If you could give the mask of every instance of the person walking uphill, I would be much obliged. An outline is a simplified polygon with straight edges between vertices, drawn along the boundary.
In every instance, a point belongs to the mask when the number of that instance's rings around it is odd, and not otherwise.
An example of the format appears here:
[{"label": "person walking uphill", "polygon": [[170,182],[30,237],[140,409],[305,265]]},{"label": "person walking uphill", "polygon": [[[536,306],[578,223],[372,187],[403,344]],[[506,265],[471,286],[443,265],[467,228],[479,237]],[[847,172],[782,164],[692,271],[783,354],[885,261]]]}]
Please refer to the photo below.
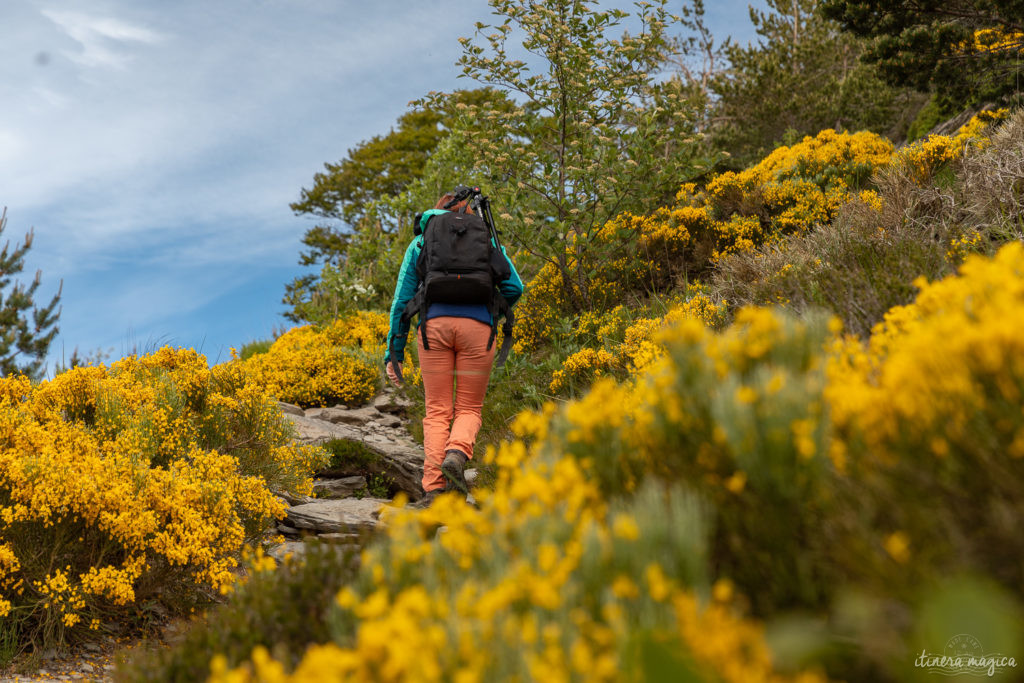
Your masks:
[{"label": "person walking uphill", "polygon": [[441,491],[456,489],[468,495],[464,471],[467,462],[473,458],[475,441],[482,422],[481,414],[490,373],[496,356],[495,342],[498,322],[504,317],[502,349],[496,353],[499,367],[510,349],[513,317],[511,308],[524,292],[521,279],[498,239],[488,202],[479,189],[460,186],[440,197],[434,208],[416,216],[414,224],[415,237],[407,249],[397,281],[391,312],[385,364],[388,379],[397,386],[401,386],[405,347],[412,317],[418,315],[417,343],[425,395],[423,489],[426,495],[418,505],[429,506]]}]

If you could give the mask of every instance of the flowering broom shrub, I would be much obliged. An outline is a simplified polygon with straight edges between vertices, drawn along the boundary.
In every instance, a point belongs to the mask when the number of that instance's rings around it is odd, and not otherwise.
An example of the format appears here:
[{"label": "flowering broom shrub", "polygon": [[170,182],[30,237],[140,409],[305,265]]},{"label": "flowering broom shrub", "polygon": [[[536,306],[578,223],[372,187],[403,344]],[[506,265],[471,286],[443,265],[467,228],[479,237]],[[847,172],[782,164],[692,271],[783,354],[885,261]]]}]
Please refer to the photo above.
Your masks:
[{"label": "flowering broom shrub", "polygon": [[831,220],[838,208],[852,195],[868,187],[873,171],[890,160],[893,146],[885,139],[870,132],[840,133],[827,129],[790,147],[781,146],[758,164],[740,173],[726,172],[712,179],[703,192],[693,193],[692,188],[684,187],[680,194],[681,199],[705,208],[714,218],[713,230],[715,234],[713,256],[716,260],[727,253],[750,250],[766,242],[773,242],[788,234],[801,234]]},{"label": "flowering broom shrub", "polygon": [[388,510],[386,538],[364,551],[359,579],[341,591],[336,598],[333,641],[312,646],[293,671],[261,646],[249,661],[233,667],[224,656],[213,659],[211,681],[400,680],[493,680],[612,681],[631,675],[640,680],[661,676],[704,681],[822,681],[813,672],[792,678],[775,673],[759,626],[734,614],[727,590],[717,590],[713,600],[704,580],[704,511],[694,497],[679,489],[648,488],[628,502],[606,503],[586,463],[529,448],[520,442],[503,446],[495,456],[500,472],[494,491],[480,493],[479,511],[453,496],[442,496],[426,511]]},{"label": "flowering broom shrub", "polygon": [[[663,208],[648,216],[621,214],[595,233],[593,242],[585,247],[596,251],[611,244],[628,245],[627,249],[608,254],[606,258],[592,258],[594,265],[589,275],[587,309],[574,311],[556,265],[552,263],[545,265],[527,286],[529,294],[517,308],[516,351],[523,352],[536,349],[551,340],[563,316],[605,311],[632,296],[668,291],[675,287],[683,287],[687,278],[700,274],[706,267],[711,252],[706,238],[712,222],[706,211],[688,206],[680,206],[673,209]],[[566,258],[571,265],[575,265],[576,255],[567,251]]]},{"label": "flowering broom shrub", "polygon": [[718,260],[726,254],[748,251],[764,244],[775,244],[788,235],[802,235],[833,220],[839,208],[853,198],[880,209],[873,176],[890,168],[905,169],[917,184],[926,184],[951,162],[961,158],[967,145],[986,145],[984,134],[991,123],[1006,118],[1006,109],[995,112],[981,112],[951,136],[934,135],[894,152],[890,142],[870,132],[840,133],[827,129],[790,147],[781,146],[759,163],[740,173],[726,172],[712,179],[702,193],[684,185],[678,198],[695,206],[703,206],[718,221],[712,225],[715,233],[714,258]]},{"label": "flowering broom shrub", "polygon": [[1001,109],[993,111],[982,111],[961,127],[951,136],[933,135],[900,149],[893,157],[891,165],[900,168],[909,174],[919,185],[931,182],[937,173],[947,168],[949,163],[961,159],[968,147],[985,148],[989,143],[989,129],[992,124],[1004,120],[1008,114],[1008,110]]},{"label": "flowering broom shrub", "polygon": [[34,386],[24,376],[0,379],[0,618],[0,631],[23,648],[56,645],[103,626],[105,621],[136,618],[156,599],[174,610],[201,594],[228,588],[242,545],[255,539],[284,509],[270,489],[308,493],[312,474],[325,458],[319,449],[289,446],[292,435],[273,400],[250,380],[238,362],[208,368],[205,358],[193,351],[165,348],[147,357],[128,357],[109,366],[75,368]]},{"label": "flowering broom shrub", "polygon": [[719,295],[736,305],[783,304],[797,311],[824,307],[843,321],[845,330],[865,336],[891,307],[908,303],[916,294],[912,281],[922,274],[934,279],[951,273],[969,252],[987,251],[1020,235],[1021,208],[1016,187],[1022,177],[1020,158],[1024,150],[1024,119],[1019,115],[993,131],[985,125],[1004,114],[996,112],[973,119],[954,136],[934,136],[897,151],[890,162],[874,173],[875,191],[849,198],[831,222],[809,232],[789,235],[782,242],[763,245],[754,251],[732,254],[720,260],[712,279]]},{"label": "flowering broom shrub", "polygon": [[372,397],[377,389],[389,323],[384,313],[359,312],[321,328],[310,326],[293,328],[276,340],[267,353],[254,356],[246,362],[247,369],[266,390],[280,400],[304,407],[364,403]]},{"label": "flowering broom shrub", "polygon": [[586,388],[597,378],[607,374],[622,378],[646,367],[663,353],[664,348],[657,338],[658,331],[686,317],[694,318],[710,326],[719,325],[724,319],[724,306],[714,303],[699,285],[688,288],[688,298],[677,304],[672,304],[665,315],[654,317],[639,317],[631,321],[627,310],[621,305],[603,314],[588,313],[580,316],[575,337],[592,345],[569,355],[552,375],[549,390],[556,393],[573,392]]},{"label": "flowering broom shrub", "polygon": [[722,259],[713,278],[718,294],[737,305],[780,303],[797,311],[824,307],[838,316],[848,332],[866,336],[891,307],[908,303],[916,293],[912,282],[922,274],[934,280],[953,272],[969,253],[990,253],[1009,240],[1020,239],[1022,211],[1017,187],[1024,175],[1020,161],[1024,150],[1024,113],[991,130],[984,123],[1003,115],[995,113],[974,119],[953,137],[935,136],[897,152],[892,162],[873,175],[879,192],[867,201],[856,197],[842,207],[835,220],[801,236],[790,236],[782,243]]},{"label": "flowering broom shrub", "polygon": [[539,414],[530,419],[549,448],[594,464],[594,473],[606,495],[625,495],[649,480],[684,481],[701,491],[717,510],[711,557],[716,573],[747,591],[762,614],[788,603],[821,604],[830,583],[829,564],[815,561],[828,543],[818,529],[830,502],[825,492],[833,469],[827,454],[830,431],[824,396],[825,377],[822,350],[829,332],[825,320],[797,321],[770,309],[739,310],[731,327],[716,333],[695,317],[683,317],[654,336],[662,350],[653,350],[633,382],[597,381],[586,396],[569,403],[549,421]]},{"label": "flowering broom shrub", "polygon": [[1016,241],[1003,247],[993,259],[971,255],[958,274],[936,282],[917,281],[920,293],[912,304],[892,309],[865,344],[853,338],[839,343],[831,364],[828,397],[838,435],[836,461],[857,478],[874,482],[877,490],[873,511],[895,534],[903,561],[921,554],[949,564],[969,563],[1019,590],[1024,577],[1019,560],[1024,550],[1016,522],[1024,513],[1024,338],[1020,333],[1024,312],[1024,246]]}]

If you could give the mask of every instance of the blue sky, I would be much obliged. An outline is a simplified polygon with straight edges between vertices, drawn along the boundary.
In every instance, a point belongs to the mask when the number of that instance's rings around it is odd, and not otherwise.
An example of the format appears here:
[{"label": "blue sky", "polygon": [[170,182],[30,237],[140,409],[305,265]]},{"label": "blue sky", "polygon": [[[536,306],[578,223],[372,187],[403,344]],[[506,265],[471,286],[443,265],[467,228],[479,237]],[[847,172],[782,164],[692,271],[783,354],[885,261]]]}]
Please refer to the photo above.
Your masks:
[{"label": "blue sky", "polygon": [[[36,236],[22,278],[43,270],[37,301],[48,301],[63,279],[61,332],[51,350],[51,361],[100,350],[115,359],[137,347],[144,350],[165,344],[197,348],[213,362],[227,359],[228,350],[287,326],[280,301],[285,283],[304,271],[297,265],[301,237],[313,220],[293,215],[288,206],[319,170],[368,137],[388,130],[411,101],[429,92],[473,86],[457,76],[458,37],[472,35],[474,22],[489,19],[486,0],[182,0],[172,3],[131,0],[4,0],[0,13],[0,207],[7,206],[8,225],[2,239],[18,242],[31,227]],[[709,2],[707,21],[718,37],[730,35],[745,43],[753,38],[746,2]]]}]

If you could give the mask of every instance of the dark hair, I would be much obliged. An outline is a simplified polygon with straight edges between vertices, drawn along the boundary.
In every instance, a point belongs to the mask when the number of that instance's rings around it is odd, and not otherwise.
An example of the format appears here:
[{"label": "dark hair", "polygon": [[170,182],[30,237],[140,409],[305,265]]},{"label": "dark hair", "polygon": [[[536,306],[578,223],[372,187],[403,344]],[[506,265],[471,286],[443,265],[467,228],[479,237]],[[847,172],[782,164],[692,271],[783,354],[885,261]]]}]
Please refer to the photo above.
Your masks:
[{"label": "dark hair", "polygon": [[469,204],[469,199],[468,197],[451,206],[446,205],[454,199],[455,199],[455,195],[451,192],[447,192],[441,196],[433,209],[445,209],[453,211],[462,211],[465,206],[464,213],[473,213],[473,209]]}]

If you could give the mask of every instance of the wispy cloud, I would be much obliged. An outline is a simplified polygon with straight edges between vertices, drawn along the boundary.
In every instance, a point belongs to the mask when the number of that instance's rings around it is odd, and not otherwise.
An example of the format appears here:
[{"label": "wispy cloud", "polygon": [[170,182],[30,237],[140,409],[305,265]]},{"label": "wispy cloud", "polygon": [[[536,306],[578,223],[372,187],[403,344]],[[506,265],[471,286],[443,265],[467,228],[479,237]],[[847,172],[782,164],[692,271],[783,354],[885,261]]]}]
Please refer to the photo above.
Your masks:
[{"label": "wispy cloud", "polygon": [[70,98],[63,94],[45,86],[37,85],[32,88],[32,92],[38,97],[40,101],[50,108],[63,109],[71,102]]},{"label": "wispy cloud", "polygon": [[71,38],[78,43],[81,49],[77,52],[65,52],[67,57],[78,64],[88,67],[103,67],[123,69],[131,59],[131,55],[123,50],[125,43],[155,44],[164,40],[162,35],[145,27],[134,25],[116,18],[90,16],[86,14],[73,11],[42,10],[42,14],[49,19]]}]

